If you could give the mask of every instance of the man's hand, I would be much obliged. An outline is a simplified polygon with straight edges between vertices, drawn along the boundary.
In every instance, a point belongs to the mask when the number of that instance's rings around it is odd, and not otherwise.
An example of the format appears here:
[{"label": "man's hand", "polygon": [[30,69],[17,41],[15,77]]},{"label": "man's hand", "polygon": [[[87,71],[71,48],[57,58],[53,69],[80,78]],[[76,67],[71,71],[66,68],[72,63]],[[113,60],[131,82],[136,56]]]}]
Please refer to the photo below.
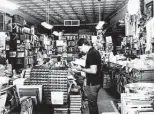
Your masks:
[{"label": "man's hand", "polygon": [[71,71],[75,73],[80,72],[76,69],[75,68],[71,69]]},{"label": "man's hand", "polygon": [[76,73],[81,71],[82,67],[81,69],[81,66],[73,66],[71,69],[72,71]]},{"label": "man's hand", "polygon": [[76,69],[76,70],[81,71],[82,70],[81,66],[77,66]]}]

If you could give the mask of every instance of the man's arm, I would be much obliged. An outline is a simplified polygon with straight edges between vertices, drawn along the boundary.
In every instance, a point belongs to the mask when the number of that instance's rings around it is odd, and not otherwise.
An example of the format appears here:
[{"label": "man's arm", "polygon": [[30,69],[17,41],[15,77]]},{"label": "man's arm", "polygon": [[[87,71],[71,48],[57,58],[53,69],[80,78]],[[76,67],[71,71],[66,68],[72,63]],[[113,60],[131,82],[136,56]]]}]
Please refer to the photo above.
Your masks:
[{"label": "man's arm", "polygon": [[90,68],[77,68],[77,70],[82,71],[86,73],[92,74],[96,74],[97,72],[97,65],[91,65]]}]

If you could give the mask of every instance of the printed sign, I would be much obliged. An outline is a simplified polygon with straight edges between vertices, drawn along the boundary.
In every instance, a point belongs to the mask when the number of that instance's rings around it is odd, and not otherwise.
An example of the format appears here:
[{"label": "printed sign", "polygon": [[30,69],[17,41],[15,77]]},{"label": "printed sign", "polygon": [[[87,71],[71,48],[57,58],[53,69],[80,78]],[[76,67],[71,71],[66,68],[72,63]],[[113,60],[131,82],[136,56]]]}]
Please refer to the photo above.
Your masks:
[{"label": "printed sign", "polygon": [[5,32],[0,32],[0,50],[5,50],[5,41],[7,37],[7,36]]},{"label": "printed sign", "polygon": [[58,105],[59,104],[63,104],[64,103],[63,96],[63,92],[51,92],[51,100],[52,104],[57,104]]}]

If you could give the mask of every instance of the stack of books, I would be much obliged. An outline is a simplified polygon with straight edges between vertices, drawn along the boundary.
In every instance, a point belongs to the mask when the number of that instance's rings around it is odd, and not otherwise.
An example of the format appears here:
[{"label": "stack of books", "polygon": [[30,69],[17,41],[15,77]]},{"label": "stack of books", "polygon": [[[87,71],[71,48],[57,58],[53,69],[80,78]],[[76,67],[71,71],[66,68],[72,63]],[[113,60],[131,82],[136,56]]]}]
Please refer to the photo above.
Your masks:
[{"label": "stack of books", "polygon": [[81,101],[81,95],[70,95],[70,114],[81,114],[81,103],[82,99]]}]

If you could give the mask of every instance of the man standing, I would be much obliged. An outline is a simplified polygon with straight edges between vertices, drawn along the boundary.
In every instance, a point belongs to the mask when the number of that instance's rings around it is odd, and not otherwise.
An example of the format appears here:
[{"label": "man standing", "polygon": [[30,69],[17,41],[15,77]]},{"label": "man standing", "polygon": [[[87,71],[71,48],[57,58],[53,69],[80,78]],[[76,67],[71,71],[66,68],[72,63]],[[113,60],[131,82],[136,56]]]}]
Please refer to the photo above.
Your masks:
[{"label": "man standing", "polygon": [[89,110],[90,113],[88,114],[99,114],[98,109],[97,102],[97,98],[99,90],[101,86],[102,80],[102,78],[100,74],[101,70],[101,58],[100,54],[95,48],[90,45],[90,44],[86,39],[82,38],[77,42],[78,47],[80,51],[85,53],[87,55],[86,60],[86,64],[85,68],[77,67],[76,69],[80,71],[82,71],[86,73],[87,84],[85,90],[87,94]]}]

